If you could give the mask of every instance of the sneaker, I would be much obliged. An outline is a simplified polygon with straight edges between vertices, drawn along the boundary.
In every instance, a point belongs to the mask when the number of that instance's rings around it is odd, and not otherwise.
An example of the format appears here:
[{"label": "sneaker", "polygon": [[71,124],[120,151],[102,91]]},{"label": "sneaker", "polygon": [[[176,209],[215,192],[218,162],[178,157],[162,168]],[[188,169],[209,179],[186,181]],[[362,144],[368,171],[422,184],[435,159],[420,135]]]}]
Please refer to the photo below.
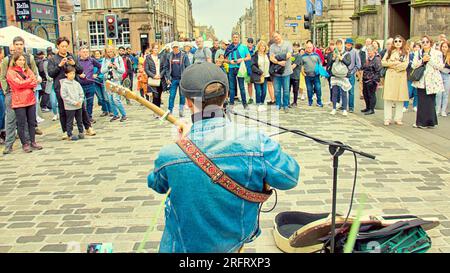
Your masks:
[{"label": "sneaker", "polygon": [[109,117],[114,117],[114,114],[113,113],[109,113]]},{"label": "sneaker", "polygon": [[58,115],[54,115],[52,119],[52,121],[57,121],[59,119]]},{"label": "sneaker", "polygon": [[104,117],[108,116],[108,113],[107,112],[103,112],[100,116],[100,117]]},{"label": "sneaker", "polygon": [[447,117],[448,116],[446,112],[442,112],[441,116],[442,114],[442,117]]},{"label": "sneaker", "polygon": [[401,126],[404,125],[402,121],[395,121],[395,125],[396,124]]},{"label": "sneaker", "polygon": [[349,109],[349,113],[354,113],[354,109]]},{"label": "sneaker", "polygon": [[360,113],[366,113],[370,111],[369,109],[365,109],[360,111],[362,112]]},{"label": "sneaker", "polygon": [[13,150],[12,147],[5,147],[5,150],[4,148],[3,153],[4,155],[12,153]]},{"label": "sneaker", "polygon": [[78,141],[79,140],[78,136],[71,136],[70,139],[70,141]]},{"label": "sneaker", "polygon": [[96,122],[96,120],[92,119],[90,119],[90,123],[93,124],[97,123]]},{"label": "sneaker", "polygon": [[184,111],[180,111],[179,113],[179,117],[182,118],[184,117]]},{"label": "sneaker", "polygon": [[42,150],[43,148],[43,147],[39,145],[35,142],[31,144],[31,148],[35,150]]},{"label": "sneaker", "polygon": [[308,106],[311,107],[312,107],[312,103],[308,103]]},{"label": "sneaker", "polygon": [[403,109],[403,113],[406,113],[408,110],[405,106]]},{"label": "sneaker", "polygon": [[306,100],[306,96],[303,94],[301,97],[302,102],[303,101]]},{"label": "sneaker", "polygon": [[293,103],[289,106],[292,108],[297,108],[298,104],[297,106],[297,103]]},{"label": "sneaker", "polygon": [[29,144],[24,144],[22,147],[23,151],[26,153],[30,153],[32,152],[31,148]]},{"label": "sneaker", "polygon": [[78,136],[78,138],[82,140],[83,139],[85,139],[85,135],[82,133],[81,132]]},{"label": "sneaker", "polygon": [[253,99],[249,99],[248,103],[249,105],[254,103],[254,100]]},{"label": "sneaker", "polygon": [[43,135],[43,131],[38,128],[35,129],[35,134],[38,135]]},{"label": "sneaker", "polygon": [[51,110],[47,108],[43,108],[40,110],[44,113],[50,112]]},{"label": "sneaker", "polygon": [[391,123],[391,121],[387,120],[383,122],[385,123],[384,124],[385,126],[389,126]]},{"label": "sneaker", "polygon": [[[341,106],[339,107],[337,106],[337,109],[341,110],[341,111],[345,109]],[[337,104],[338,105],[338,104]]]},{"label": "sneaker", "polygon": [[363,115],[371,115],[375,114],[375,111],[374,110],[370,110]]},{"label": "sneaker", "polygon": [[68,135],[64,134],[61,138],[61,140],[69,140],[70,137]]},{"label": "sneaker", "polygon": [[336,109],[334,109],[329,113],[332,115],[336,115],[337,112]]},{"label": "sneaker", "polygon": [[287,113],[285,114],[289,113],[289,108],[284,108],[284,113]]},{"label": "sneaker", "polygon": [[343,116],[348,116],[348,112],[345,110],[342,112]]},{"label": "sneaker", "polygon": [[96,134],[96,133],[92,127],[88,128],[86,131],[86,135],[89,136],[95,136]]},{"label": "sneaker", "polygon": [[46,120],[38,116],[36,118],[37,123],[39,124],[45,121]]},{"label": "sneaker", "polygon": [[418,108],[417,110],[417,107],[414,107],[414,112],[417,112]]},{"label": "sneaker", "polygon": [[323,108],[324,107],[323,104],[317,104],[317,106]]},{"label": "sneaker", "polygon": [[111,122],[113,122],[120,119],[121,118],[117,116],[113,116],[110,121]]},{"label": "sneaker", "polygon": [[125,116],[123,116],[120,120],[120,122],[123,122],[127,120],[128,118]]}]

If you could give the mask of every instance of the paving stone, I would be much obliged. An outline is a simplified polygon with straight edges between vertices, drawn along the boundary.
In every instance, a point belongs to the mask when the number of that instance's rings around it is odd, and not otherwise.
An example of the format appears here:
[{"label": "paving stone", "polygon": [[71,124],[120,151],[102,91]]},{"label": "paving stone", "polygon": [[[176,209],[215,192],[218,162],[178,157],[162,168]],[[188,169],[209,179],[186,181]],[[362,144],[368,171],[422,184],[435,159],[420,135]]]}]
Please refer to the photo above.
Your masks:
[{"label": "paving stone", "polygon": [[67,228],[63,233],[64,234],[91,234],[93,233],[95,228],[87,227],[75,227],[71,228]]},{"label": "paving stone", "polygon": [[102,213],[108,214],[106,213],[129,213],[133,211],[133,208],[105,208],[107,209],[103,209]]},{"label": "paving stone", "polygon": [[143,233],[147,231],[149,227],[147,226],[133,226],[135,227],[130,227],[127,232],[128,233]]},{"label": "paving stone", "polygon": [[53,235],[57,235],[61,234],[64,230],[65,229],[56,229],[50,228],[48,229],[42,229],[38,231],[36,235],[38,236]]},{"label": "paving stone", "polygon": [[48,210],[43,214],[46,215],[59,215],[66,214],[70,214],[74,211],[71,209],[62,209],[60,210]]},{"label": "paving stone", "polygon": [[21,236],[23,237],[19,237],[16,242],[20,244],[30,243],[37,242],[41,242],[45,240],[45,236]]},{"label": "paving stone", "polygon": [[100,212],[102,210],[99,208],[95,208],[91,209],[77,209],[75,212],[75,214],[95,214]]},{"label": "paving stone", "polygon": [[49,244],[51,245],[46,245],[39,250],[42,252],[50,252],[54,253],[65,252],[67,249],[67,245],[63,244]]},{"label": "paving stone", "polygon": [[90,226],[91,224],[91,222],[89,221],[66,221],[59,226],[64,227],[75,227]]},{"label": "paving stone", "polygon": [[6,228],[11,229],[17,229],[30,228],[34,226],[36,224],[32,222],[18,222],[20,223],[15,223],[11,224]]},{"label": "paving stone", "polygon": [[31,221],[36,217],[34,216],[15,216],[7,220],[10,222],[18,222]]},{"label": "paving stone", "polygon": [[96,234],[102,234],[119,233],[123,233],[125,232],[127,228],[125,227],[114,227],[110,228],[99,228],[96,230]]},{"label": "paving stone", "polygon": [[102,202],[118,202],[122,200],[124,198],[122,197],[108,197],[103,199],[102,198]]}]

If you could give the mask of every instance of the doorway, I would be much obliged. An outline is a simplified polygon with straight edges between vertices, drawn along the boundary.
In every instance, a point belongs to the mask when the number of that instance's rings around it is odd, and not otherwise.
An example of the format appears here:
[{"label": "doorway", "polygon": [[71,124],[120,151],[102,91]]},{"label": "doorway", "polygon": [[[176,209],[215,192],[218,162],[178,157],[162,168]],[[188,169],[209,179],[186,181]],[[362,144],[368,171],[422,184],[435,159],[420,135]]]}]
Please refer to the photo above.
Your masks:
[{"label": "doorway", "polygon": [[410,34],[411,30],[410,31],[411,13],[410,0],[391,0],[390,11],[389,17],[390,19],[389,29],[390,37],[393,37],[397,35],[401,35],[403,37],[407,40],[410,38]]},{"label": "doorway", "polygon": [[148,34],[141,34],[140,37],[140,43],[141,49],[141,53],[145,53],[145,51],[148,47],[149,49],[149,43]]}]

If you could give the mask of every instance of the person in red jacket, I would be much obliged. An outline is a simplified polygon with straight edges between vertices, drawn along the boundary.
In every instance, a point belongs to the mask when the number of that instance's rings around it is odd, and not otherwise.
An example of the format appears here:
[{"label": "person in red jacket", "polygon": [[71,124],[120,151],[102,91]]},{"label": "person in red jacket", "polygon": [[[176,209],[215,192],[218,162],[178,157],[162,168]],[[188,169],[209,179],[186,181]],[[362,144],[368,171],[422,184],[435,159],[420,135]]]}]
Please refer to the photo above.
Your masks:
[{"label": "person in red jacket", "polygon": [[[41,150],[42,146],[38,145],[35,140],[36,114],[36,101],[34,89],[37,85],[37,80],[32,70],[28,67],[25,56],[21,53],[16,53],[13,57],[13,59],[7,73],[6,79],[11,89],[11,97],[12,101],[11,106],[14,110],[17,120],[19,137],[21,141],[24,152],[30,153],[32,148],[37,150]],[[28,124],[29,135],[31,143],[31,147],[26,137],[25,131],[25,127]]]}]

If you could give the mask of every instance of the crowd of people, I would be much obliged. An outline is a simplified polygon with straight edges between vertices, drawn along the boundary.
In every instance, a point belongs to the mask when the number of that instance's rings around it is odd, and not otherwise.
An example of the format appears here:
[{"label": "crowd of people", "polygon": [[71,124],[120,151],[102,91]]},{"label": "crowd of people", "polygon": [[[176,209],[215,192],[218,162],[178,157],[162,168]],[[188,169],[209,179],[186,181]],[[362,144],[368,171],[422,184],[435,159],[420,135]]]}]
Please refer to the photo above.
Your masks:
[{"label": "crowd of people", "polygon": [[[108,117],[112,121],[127,122],[127,112],[120,96],[105,90],[104,82],[108,80],[134,90],[158,106],[162,105],[164,92],[168,93],[168,110],[173,115],[177,95],[179,98],[178,112],[180,117],[184,116],[186,99],[180,92],[180,82],[184,70],[191,65],[208,62],[217,65],[227,76],[230,88],[228,101],[231,108],[239,101],[245,110],[255,103],[257,112],[272,106],[287,113],[298,106],[298,100],[306,100],[309,107],[327,104],[332,106],[331,116],[342,110],[343,117],[355,111],[355,87],[359,80],[359,96],[365,103],[364,115],[374,115],[379,86],[383,86],[384,113],[384,124],[388,126],[392,124],[403,125],[403,112],[408,111],[412,99],[412,109],[417,112],[416,128],[434,128],[438,123],[437,115],[447,116],[448,95],[450,87],[450,45],[445,35],[441,35],[437,44],[427,35],[419,41],[407,41],[399,35],[389,39],[383,49],[377,40],[367,39],[365,45],[357,44],[350,38],[331,41],[327,48],[319,48],[309,40],[302,44],[285,40],[277,31],[270,41],[247,39],[247,44],[241,43],[240,34],[233,34],[232,40],[214,41],[211,48],[205,47],[203,37],[196,38],[196,47],[186,42],[183,47],[176,41],[164,49],[158,44],[153,42],[143,54],[133,54],[129,48],[106,46],[104,51],[92,51],[86,46],[81,47],[76,56],[67,51],[71,42],[63,36],[56,41],[56,52],[50,49],[45,53],[41,51],[34,56],[25,51],[25,40],[21,37],[15,38],[6,57],[4,50],[0,48],[0,88],[0,142],[5,145],[4,154],[11,154],[17,133],[25,153],[43,148],[36,142],[35,135],[44,133],[37,126],[43,121],[38,112],[53,112],[53,121],[59,120],[63,134],[61,139],[74,141],[98,134],[93,130],[95,97],[102,112],[99,117]],[[324,102],[322,98],[322,82],[329,84],[330,102]],[[78,134],[73,133],[74,120],[78,128]],[[291,103],[291,91],[294,97]]]}]

